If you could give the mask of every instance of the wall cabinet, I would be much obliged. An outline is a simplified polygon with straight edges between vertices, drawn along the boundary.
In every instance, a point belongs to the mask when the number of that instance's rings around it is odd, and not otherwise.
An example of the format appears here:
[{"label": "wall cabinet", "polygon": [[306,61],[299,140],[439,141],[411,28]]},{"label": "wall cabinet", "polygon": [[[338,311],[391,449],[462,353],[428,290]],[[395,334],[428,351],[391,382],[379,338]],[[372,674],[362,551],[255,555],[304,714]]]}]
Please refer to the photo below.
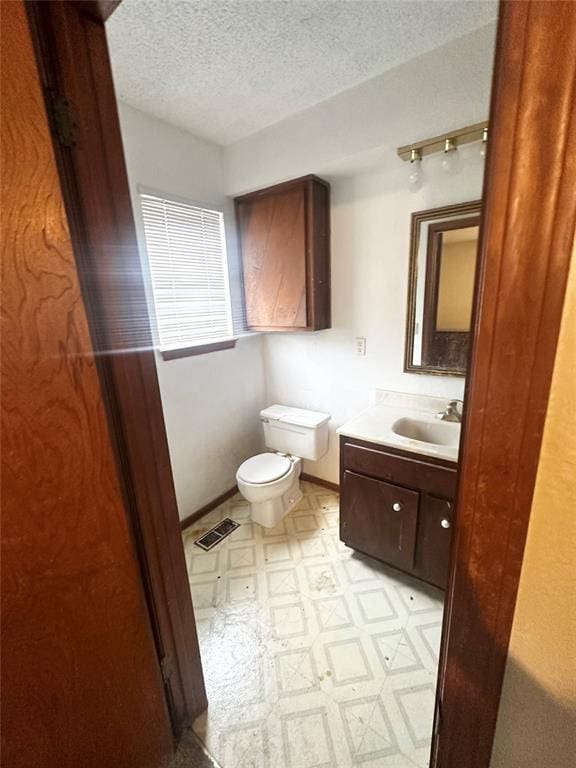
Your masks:
[{"label": "wall cabinet", "polygon": [[308,176],[235,198],[236,217],[243,268],[247,325],[249,329],[257,331],[313,331],[330,328],[330,249],[329,184],[318,177]]},{"label": "wall cabinet", "polygon": [[341,498],[340,503],[340,539],[349,546],[441,588],[445,588],[448,572],[454,501],[456,491],[457,469],[454,463],[410,453],[342,436],[340,447]]}]

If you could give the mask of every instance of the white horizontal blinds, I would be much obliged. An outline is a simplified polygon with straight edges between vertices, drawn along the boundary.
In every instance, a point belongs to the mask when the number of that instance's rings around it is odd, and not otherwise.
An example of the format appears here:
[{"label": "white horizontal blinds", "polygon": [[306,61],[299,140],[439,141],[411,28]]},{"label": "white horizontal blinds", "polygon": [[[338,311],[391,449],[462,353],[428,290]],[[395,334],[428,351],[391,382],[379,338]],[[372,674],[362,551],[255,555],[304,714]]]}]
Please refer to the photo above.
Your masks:
[{"label": "white horizontal blinds", "polygon": [[230,338],[232,334],[232,325],[223,216],[220,212],[147,194],[140,193],[147,251],[152,283],[155,309],[161,348],[166,349],[182,347]]}]

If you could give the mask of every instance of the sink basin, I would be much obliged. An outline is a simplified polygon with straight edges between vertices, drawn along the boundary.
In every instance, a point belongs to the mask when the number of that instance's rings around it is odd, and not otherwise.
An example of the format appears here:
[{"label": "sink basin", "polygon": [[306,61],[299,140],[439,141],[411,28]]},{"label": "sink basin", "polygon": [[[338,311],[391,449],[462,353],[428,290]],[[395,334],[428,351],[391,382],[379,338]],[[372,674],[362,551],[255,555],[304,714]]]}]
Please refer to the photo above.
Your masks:
[{"label": "sink basin", "polygon": [[426,443],[438,445],[458,447],[460,435],[460,424],[456,422],[436,421],[428,421],[405,417],[396,420],[392,425],[392,431],[399,436]]}]

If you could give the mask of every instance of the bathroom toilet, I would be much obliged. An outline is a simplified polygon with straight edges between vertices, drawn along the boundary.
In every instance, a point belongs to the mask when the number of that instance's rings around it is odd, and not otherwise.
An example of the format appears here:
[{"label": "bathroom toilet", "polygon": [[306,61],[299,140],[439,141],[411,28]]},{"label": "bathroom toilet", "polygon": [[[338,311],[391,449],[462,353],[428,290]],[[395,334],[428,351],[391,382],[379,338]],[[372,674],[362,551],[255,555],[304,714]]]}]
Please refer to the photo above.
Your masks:
[{"label": "bathroom toilet", "polygon": [[238,488],[243,497],[251,503],[251,516],[253,521],[265,527],[275,527],[302,498],[299,481],[302,465],[302,459],[317,460],[327,452],[329,431],[328,424],[330,418],[328,414],[280,405],[274,405],[260,411],[260,420],[263,426],[266,447],[276,451],[258,454],[241,463],[236,476]]}]

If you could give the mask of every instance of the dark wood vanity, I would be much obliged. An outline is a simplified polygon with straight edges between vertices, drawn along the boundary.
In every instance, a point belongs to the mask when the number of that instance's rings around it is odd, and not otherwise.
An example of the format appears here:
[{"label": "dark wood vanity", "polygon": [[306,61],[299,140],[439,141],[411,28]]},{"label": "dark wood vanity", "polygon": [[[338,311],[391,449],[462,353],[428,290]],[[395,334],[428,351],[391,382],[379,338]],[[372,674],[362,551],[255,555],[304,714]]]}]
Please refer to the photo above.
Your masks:
[{"label": "dark wood vanity", "polygon": [[340,538],[346,545],[443,589],[446,585],[452,529],[452,520],[457,478],[457,465],[453,462],[412,453],[344,436],[340,436]]}]

